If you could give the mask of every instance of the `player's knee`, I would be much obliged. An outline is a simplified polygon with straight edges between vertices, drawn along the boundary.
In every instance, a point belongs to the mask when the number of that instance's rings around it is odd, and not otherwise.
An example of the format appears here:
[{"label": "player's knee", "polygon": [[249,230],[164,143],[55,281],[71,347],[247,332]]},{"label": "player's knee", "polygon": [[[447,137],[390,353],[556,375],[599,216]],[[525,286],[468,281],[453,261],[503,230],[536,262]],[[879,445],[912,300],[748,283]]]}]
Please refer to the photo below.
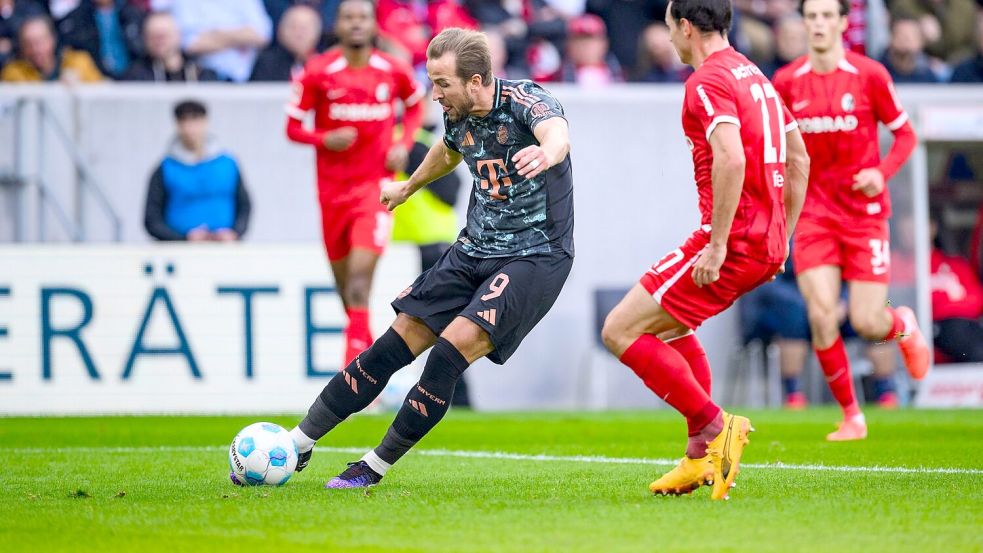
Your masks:
[{"label": "player's knee", "polygon": [[628,338],[627,328],[619,321],[619,317],[613,312],[606,317],[601,333],[601,338],[606,348],[612,353],[618,356],[631,344],[624,344]]},{"label": "player's knee", "polygon": [[877,340],[882,338],[886,331],[879,332],[879,322],[876,317],[866,313],[850,313],[850,324],[859,336],[868,340]]},{"label": "player's knee", "polygon": [[808,312],[809,324],[814,333],[817,332],[823,333],[836,332],[839,326],[838,313],[834,306],[817,304],[809,306]]},{"label": "player's knee", "polygon": [[825,306],[810,306],[809,313],[809,324],[813,340],[817,347],[824,348],[832,344],[836,339],[839,334],[839,315],[835,307]]},{"label": "player's knee", "polygon": [[363,275],[351,275],[344,292],[345,300],[348,305],[367,305],[371,286],[371,278]]}]

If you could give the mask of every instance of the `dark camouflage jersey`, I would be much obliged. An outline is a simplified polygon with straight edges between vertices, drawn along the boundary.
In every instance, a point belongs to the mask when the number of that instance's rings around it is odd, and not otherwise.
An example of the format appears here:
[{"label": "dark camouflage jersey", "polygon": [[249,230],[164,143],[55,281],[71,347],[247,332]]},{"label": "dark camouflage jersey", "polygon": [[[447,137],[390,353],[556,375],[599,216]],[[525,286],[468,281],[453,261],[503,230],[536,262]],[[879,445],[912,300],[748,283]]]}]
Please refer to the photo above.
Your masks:
[{"label": "dark camouflage jersey", "polygon": [[453,123],[444,116],[446,146],[463,155],[473,177],[473,187],[468,209],[467,224],[460,234],[457,244],[464,252],[475,257],[503,257],[562,251],[574,256],[573,229],[574,223],[571,161],[569,155],[560,163],[530,180],[519,175],[510,158],[528,145],[539,144],[533,133],[538,124],[551,118],[564,116],[562,107],[550,93],[533,82],[496,79],[493,109],[483,117],[470,116]]}]

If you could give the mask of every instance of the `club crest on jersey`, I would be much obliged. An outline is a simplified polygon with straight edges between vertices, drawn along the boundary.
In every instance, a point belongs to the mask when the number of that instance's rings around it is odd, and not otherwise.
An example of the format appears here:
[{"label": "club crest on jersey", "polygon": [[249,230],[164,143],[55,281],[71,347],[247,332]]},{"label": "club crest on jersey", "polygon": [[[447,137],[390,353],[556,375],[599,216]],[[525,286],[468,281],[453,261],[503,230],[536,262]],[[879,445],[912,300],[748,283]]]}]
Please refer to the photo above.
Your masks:
[{"label": "club crest on jersey", "polygon": [[841,100],[841,106],[844,111],[849,112],[854,111],[855,107],[855,101],[854,96],[850,93],[845,93]]},{"label": "club crest on jersey", "polygon": [[500,144],[505,145],[508,140],[508,132],[507,127],[503,124],[498,127],[496,135],[497,140]]},{"label": "club crest on jersey", "polygon": [[390,94],[389,87],[387,83],[382,83],[377,86],[375,93],[376,98],[378,102],[385,102],[389,100]]}]

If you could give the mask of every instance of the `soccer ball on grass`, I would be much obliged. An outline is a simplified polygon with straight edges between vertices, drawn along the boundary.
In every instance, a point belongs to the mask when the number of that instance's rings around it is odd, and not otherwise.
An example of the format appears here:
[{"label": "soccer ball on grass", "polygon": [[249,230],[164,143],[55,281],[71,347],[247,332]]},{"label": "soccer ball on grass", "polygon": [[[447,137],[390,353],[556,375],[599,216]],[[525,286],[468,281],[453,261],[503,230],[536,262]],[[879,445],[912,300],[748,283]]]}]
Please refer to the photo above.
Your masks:
[{"label": "soccer ball on grass", "polygon": [[288,431],[276,424],[265,422],[258,422],[245,427],[236,435],[229,449],[230,478],[235,485],[270,485],[277,486],[285,484],[293,474],[298,460],[296,447]]}]

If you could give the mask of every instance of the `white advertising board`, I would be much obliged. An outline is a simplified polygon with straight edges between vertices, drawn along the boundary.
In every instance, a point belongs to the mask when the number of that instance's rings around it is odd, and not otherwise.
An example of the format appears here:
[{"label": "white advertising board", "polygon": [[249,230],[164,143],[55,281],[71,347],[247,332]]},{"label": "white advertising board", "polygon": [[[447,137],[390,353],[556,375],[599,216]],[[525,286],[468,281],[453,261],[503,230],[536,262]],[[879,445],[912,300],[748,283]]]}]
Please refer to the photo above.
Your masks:
[{"label": "white advertising board", "polygon": [[915,398],[915,406],[921,408],[983,408],[983,365],[975,364],[953,364],[949,365],[936,365],[920,385],[918,393]]},{"label": "white advertising board", "polygon": [[[345,315],[322,251],[318,246],[222,245],[159,245],[135,246],[0,246],[0,414],[195,412],[199,413],[302,412],[342,362]],[[378,335],[393,321],[389,302],[419,274],[419,255],[413,246],[392,246],[380,263],[371,300],[373,328]]]}]

